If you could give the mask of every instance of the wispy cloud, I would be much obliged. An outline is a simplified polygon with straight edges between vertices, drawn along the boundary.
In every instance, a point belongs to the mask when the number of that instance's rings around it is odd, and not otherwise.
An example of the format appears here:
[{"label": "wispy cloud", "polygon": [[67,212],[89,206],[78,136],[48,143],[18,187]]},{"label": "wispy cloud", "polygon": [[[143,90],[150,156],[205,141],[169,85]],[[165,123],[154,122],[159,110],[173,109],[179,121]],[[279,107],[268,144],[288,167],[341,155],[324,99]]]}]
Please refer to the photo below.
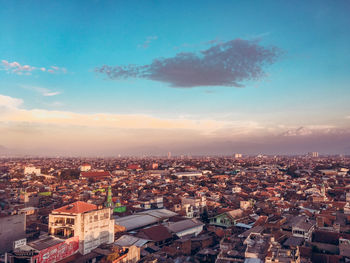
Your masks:
[{"label": "wispy cloud", "polygon": [[[30,110],[24,109],[21,106],[23,102],[22,100],[2,95],[0,95],[0,107],[8,109],[7,113],[0,114],[2,121],[17,122],[25,122],[46,124],[67,125],[79,126],[100,127],[120,128],[129,129],[188,129],[206,131],[206,132],[215,130],[220,127],[224,127],[228,124],[224,121],[209,120],[195,120],[179,118],[177,119],[167,119],[159,118],[142,114],[111,114],[107,113],[85,114],[63,111],[55,111],[43,109],[34,109]],[[10,115],[9,110],[11,110]]]},{"label": "wispy cloud", "polygon": [[21,104],[22,106],[23,101],[22,99],[14,98],[9,96],[1,95],[0,96],[0,107],[10,109],[17,109]]},{"label": "wispy cloud", "polygon": [[47,92],[43,93],[43,96],[55,96],[61,94],[60,92]]},{"label": "wispy cloud", "polygon": [[67,69],[63,67],[52,66],[46,70],[48,71],[46,72],[53,73],[65,73],[63,74],[67,73]]},{"label": "wispy cloud", "polygon": [[21,75],[22,74],[26,74],[28,75],[32,73],[30,72],[34,70],[37,68],[27,65],[22,65],[19,63],[15,61],[13,62],[9,62],[5,60],[2,60],[2,64],[4,68],[7,72],[9,72]]},{"label": "wispy cloud", "polygon": [[145,41],[141,44],[138,45],[139,48],[143,48],[145,49],[149,47],[152,42],[158,39],[158,36],[148,36]]},{"label": "wispy cloud", "polygon": [[276,47],[264,47],[260,45],[258,41],[248,40],[237,39],[226,42],[217,44],[205,50],[195,53],[196,52],[178,53],[175,57],[169,58],[160,58],[153,60],[152,64],[144,65],[124,65],[112,66],[106,65],[96,68],[95,71],[99,73],[105,74],[112,79],[141,78],[168,83],[172,87],[178,87],[189,88],[201,86],[224,86],[243,87],[245,81],[258,80],[265,76],[264,67],[275,62],[281,54],[281,50]]},{"label": "wispy cloud", "polygon": [[[5,114],[0,111],[1,121],[25,122],[49,124],[97,127],[102,127],[132,129],[163,129],[170,130],[172,129],[195,130],[199,132],[203,135],[226,138],[233,136],[244,136],[249,135],[262,136],[269,135],[279,137],[302,137],[321,134],[334,135],[346,133],[347,131],[346,127],[340,127],[328,125],[308,125],[296,127],[269,123],[263,123],[245,118],[239,118],[235,120],[218,120],[214,118],[200,119],[189,116],[180,116],[177,118],[163,118],[142,114],[121,114],[101,113],[87,114],[65,111],[56,111],[44,109],[33,109],[29,110],[21,107],[24,102],[20,99],[11,97],[0,94],[0,107],[7,110]],[[55,106],[61,105],[60,103]]]},{"label": "wispy cloud", "polygon": [[43,96],[48,97],[55,96],[61,94],[61,92],[59,91],[53,91],[49,89],[41,87],[36,86],[20,85],[20,87],[26,89],[34,91],[41,94]]},{"label": "wispy cloud", "polygon": [[6,60],[2,60],[1,63],[1,67],[2,66],[0,69],[5,70],[6,72],[15,74],[20,75],[31,75],[33,71],[38,71],[52,73],[50,74],[59,73],[63,73],[63,74],[67,73],[67,69],[63,67],[51,66],[47,68],[45,67],[38,67],[27,65],[23,65],[16,61],[10,62]]},{"label": "wispy cloud", "polygon": [[[348,126],[340,126],[318,125],[292,126],[260,122],[246,118],[238,118],[234,120],[217,120],[217,118],[197,119],[192,116],[173,118],[162,118],[141,114],[119,114],[103,113],[87,114],[61,110],[35,109],[25,109],[21,99],[0,95],[0,134],[7,147],[14,147],[32,153],[44,153],[60,150],[64,154],[70,154],[72,149],[76,149],[79,153],[96,155],[97,151],[104,154],[114,154],[119,151],[128,152],[131,148],[134,155],[142,151],[156,154],[163,153],[169,150],[180,153],[189,152],[196,154],[232,154],[232,150],[247,153],[298,153],[313,150],[326,153],[349,152],[350,147],[349,143],[350,135]],[[37,149],[38,145],[49,145],[49,149]]]},{"label": "wispy cloud", "polygon": [[281,134],[283,136],[300,136],[311,135],[312,133],[312,131],[311,130],[304,127],[299,127],[297,128],[291,129],[286,131]]},{"label": "wispy cloud", "polygon": [[335,127],[336,126],[326,125],[311,125],[306,127],[302,126],[301,127],[288,129],[282,133],[281,132],[281,136],[288,137],[302,137],[320,135],[320,134],[325,135],[339,135],[343,134],[348,133],[347,129]]}]

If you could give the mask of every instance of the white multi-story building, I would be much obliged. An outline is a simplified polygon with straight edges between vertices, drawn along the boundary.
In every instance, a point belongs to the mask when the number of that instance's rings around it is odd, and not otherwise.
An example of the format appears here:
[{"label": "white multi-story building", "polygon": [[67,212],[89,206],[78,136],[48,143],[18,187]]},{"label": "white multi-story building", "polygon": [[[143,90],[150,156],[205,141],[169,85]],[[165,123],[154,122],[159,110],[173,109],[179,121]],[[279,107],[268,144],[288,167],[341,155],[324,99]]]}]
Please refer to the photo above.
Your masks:
[{"label": "white multi-story building", "polygon": [[206,197],[205,195],[196,195],[198,196],[190,197],[192,196],[182,197],[181,200],[183,205],[185,204],[189,204],[193,206],[195,208],[200,209],[206,207],[207,204]]},{"label": "white multi-story building", "polygon": [[114,219],[111,219],[111,208],[106,208],[98,209],[96,205],[95,205],[80,201],[76,202],[54,210],[52,212],[49,216],[49,234],[62,238],[67,238],[75,236],[79,236],[79,252],[84,255],[88,253],[102,244],[106,243],[108,244],[114,242]]},{"label": "white multi-story building", "polygon": [[202,212],[203,214],[204,209],[206,208],[207,204],[206,196],[204,195],[197,195],[199,196],[191,197],[182,197],[181,199],[181,203],[182,207],[186,209],[186,216],[189,217],[199,217]]},{"label": "white multi-story building", "polygon": [[235,153],[234,156],[234,158],[239,159],[237,158],[242,158],[242,154],[240,153]]},{"label": "white multi-story building", "polygon": [[317,152],[309,152],[308,155],[310,157],[316,158],[319,157],[319,153]]},{"label": "white multi-story building", "polygon": [[33,166],[26,166],[24,169],[24,175],[29,175],[34,174],[38,176],[41,174],[41,169],[39,168],[37,168]]},{"label": "white multi-story building", "polygon": [[240,193],[242,191],[241,187],[237,186],[236,186],[232,188],[232,193]]},{"label": "white multi-story building", "polygon": [[304,240],[310,241],[312,237],[312,233],[315,227],[315,225],[309,222],[303,221],[299,221],[298,223],[292,226],[292,235],[296,237],[302,237],[306,239]]},{"label": "white multi-story building", "polygon": [[203,173],[200,171],[194,171],[190,172],[180,172],[173,174],[180,179],[184,178],[188,178],[191,179],[203,176]]},{"label": "white multi-story building", "polygon": [[140,202],[139,206],[144,209],[147,210],[147,209],[164,208],[163,201],[163,196],[158,196],[154,197],[150,197],[144,198],[138,201]]},{"label": "white multi-story building", "polygon": [[79,168],[81,172],[86,172],[91,170],[91,165],[89,164],[84,163],[86,164],[82,164]]}]

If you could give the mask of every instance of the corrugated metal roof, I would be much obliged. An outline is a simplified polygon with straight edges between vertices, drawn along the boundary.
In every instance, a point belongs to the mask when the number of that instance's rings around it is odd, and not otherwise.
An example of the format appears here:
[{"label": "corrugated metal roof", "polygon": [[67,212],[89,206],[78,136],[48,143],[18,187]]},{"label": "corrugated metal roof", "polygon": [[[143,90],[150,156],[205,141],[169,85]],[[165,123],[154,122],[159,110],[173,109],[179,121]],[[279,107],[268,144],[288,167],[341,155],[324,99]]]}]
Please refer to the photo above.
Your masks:
[{"label": "corrugated metal roof", "polygon": [[158,218],[149,215],[145,215],[135,214],[136,215],[132,215],[120,218],[115,219],[115,224],[120,225],[125,227],[127,231],[129,231],[135,229],[152,224],[154,224],[158,222]]},{"label": "corrugated metal roof", "polygon": [[64,242],[64,240],[60,239],[59,239],[55,237],[47,236],[49,237],[42,238],[38,240],[28,243],[29,246],[39,251],[40,251],[49,247],[51,247],[60,243]]},{"label": "corrugated metal roof", "polygon": [[124,235],[119,238],[119,239],[114,242],[115,245],[123,247],[129,247],[133,245],[138,246],[136,247],[141,247],[147,243],[149,241],[145,239],[144,239],[129,235]]},{"label": "corrugated metal roof", "polygon": [[141,214],[145,214],[160,218],[169,218],[177,215],[177,213],[171,211],[166,209],[156,209],[154,210],[149,210],[138,213]]},{"label": "corrugated metal roof", "polygon": [[149,210],[133,214],[128,216],[117,218],[115,220],[115,224],[120,225],[125,227],[127,231],[130,231],[136,229],[153,224],[155,224],[158,222],[163,220],[174,216],[178,214],[166,209],[156,209],[154,210]]},{"label": "corrugated metal roof", "polygon": [[189,229],[200,226],[204,225],[203,223],[195,219],[186,219],[188,220],[177,221],[179,222],[172,223],[167,226],[169,230],[175,233],[178,233],[183,231]]},{"label": "corrugated metal roof", "polygon": [[252,226],[242,223],[238,223],[234,226],[245,228],[250,229],[252,228]]}]

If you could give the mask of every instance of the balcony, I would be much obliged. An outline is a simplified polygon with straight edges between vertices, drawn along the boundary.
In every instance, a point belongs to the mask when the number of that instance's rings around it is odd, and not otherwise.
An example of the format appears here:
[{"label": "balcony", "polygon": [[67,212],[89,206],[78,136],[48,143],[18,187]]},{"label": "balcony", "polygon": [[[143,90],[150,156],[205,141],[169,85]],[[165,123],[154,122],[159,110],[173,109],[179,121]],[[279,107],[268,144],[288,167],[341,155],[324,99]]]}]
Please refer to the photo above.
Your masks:
[{"label": "balcony", "polygon": [[72,227],[75,225],[71,223],[59,222],[54,222],[52,223],[51,221],[50,225],[52,226],[61,227]]}]

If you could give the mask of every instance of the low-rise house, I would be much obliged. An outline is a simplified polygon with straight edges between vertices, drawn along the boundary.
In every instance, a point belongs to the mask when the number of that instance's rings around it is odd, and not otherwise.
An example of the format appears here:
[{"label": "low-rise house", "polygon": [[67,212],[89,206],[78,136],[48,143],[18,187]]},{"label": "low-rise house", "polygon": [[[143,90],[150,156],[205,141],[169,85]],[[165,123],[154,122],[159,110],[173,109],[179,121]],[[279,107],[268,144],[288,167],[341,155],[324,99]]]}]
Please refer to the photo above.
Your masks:
[{"label": "low-rise house", "polygon": [[243,214],[243,210],[239,209],[235,209],[237,210],[233,210],[222,213],[211,218],[210,219],[210,224],[213,225],[225,227],[229,227],[233,226],[237,223],[237,219],[239,219]]},{"label": "low-rise house", "polygon": [[346,238],[342,238],[342,236],[339,240],[339,253],[340,255],[349,259],[350,259],[350,240]]},{"label": "low-rise house", "polygon": [[[105,259],[108,263],[109,262],[111,261],[114,263],[135,263],[139,261],[140,257],[140,248],[136,246],[132,245],[133,246],[125,247],[121,247],[114,255],[112,254],[108,255]],[[99,248],[94,251],[98,252]],[[113,259],[111,260],[109,261],[109,259]]]},{"label": "low-rise house", "polygon": [[247,246],[246,250],[245,251],[245,257],[248,258],[254,258],[263,260],[266,257],[268,249],[270,245],[270,237],[259,234],[251,233],[244,242]]},{"label": "low-rise house", "polygon": [[245,251],[247,246],[243,242],[244,239],[238,238],[233,236],[231,237],[224,237],[220,242],[220,252],[216,260],[217,263],[240,262],[244,262],[245,260]]},{"label": "low-rise house", "polygon": [[285,262],[288,263],[300,263],[300,254],[299,247],[294,248],[296,249],[282,248],[281,244],[276,243],[271,246],[268,250],[267,255],[265,259],[265,263]]},{"label": "low-rise house", "polygon": [[164,208],[163,201],[163,196],[158,196],[154,197],[145,197],[137,201],[141,204],[138,205],[145,210],[150,209]]}]

